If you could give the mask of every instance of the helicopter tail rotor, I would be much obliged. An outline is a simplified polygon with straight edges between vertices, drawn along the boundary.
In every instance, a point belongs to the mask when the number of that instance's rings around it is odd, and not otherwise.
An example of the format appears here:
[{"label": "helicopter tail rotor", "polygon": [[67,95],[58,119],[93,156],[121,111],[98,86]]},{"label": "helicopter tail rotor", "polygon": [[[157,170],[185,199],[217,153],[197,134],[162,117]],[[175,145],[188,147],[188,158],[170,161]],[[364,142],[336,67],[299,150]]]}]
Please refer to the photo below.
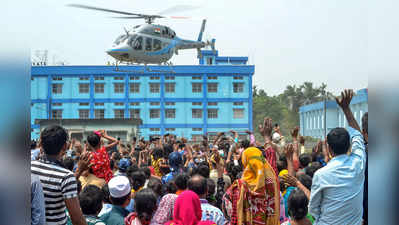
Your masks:
[{"label": "helicopter tail rotor", "polygon": [[203,31],[204,33],[206,23],[206,19],[204,19],[201,26],[200,32],[198,37],[198,41],[202,41]]}]

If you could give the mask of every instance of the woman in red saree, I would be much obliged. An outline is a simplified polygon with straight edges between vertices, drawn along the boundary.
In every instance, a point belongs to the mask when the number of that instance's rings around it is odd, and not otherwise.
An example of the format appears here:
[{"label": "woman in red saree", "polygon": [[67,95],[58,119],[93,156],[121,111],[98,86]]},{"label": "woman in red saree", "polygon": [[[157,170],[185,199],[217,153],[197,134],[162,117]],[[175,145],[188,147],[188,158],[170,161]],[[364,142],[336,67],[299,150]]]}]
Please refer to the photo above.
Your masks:
[{"label": "woman in red saree", "polygon": [[223,198],[223,205],[222,207],[225,215],[232,225],[280,225],[280,216],[279,207],[280,203],[279,198],[279,187],[276,174],[268,162],[263,156],[261,151],[254,147],[248,147],[242,154],[242,163],[244,167],[242,178],[235,181],[229,188]]}]

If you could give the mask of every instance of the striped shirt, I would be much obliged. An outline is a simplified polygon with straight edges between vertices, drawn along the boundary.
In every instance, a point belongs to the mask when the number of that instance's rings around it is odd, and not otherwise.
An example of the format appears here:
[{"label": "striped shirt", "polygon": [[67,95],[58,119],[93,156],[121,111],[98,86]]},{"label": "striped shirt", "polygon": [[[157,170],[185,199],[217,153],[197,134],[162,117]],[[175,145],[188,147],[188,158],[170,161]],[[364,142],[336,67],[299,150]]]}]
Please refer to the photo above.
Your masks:
[{"label": "striped shirt", "polygon": [[55,162],[51,162],[46,160],[40,160],[36,161],[31,161],[31,170],[33,174],[38,175],[43,187],[43,191],[45,200],[45,204],[46,218],[47,225],[61,225],[66,224],[67,220],[66,212],[65,200],[72,198],[77,197],[77,183],[74,174],[70,171],[61,167],[59,163]]}]

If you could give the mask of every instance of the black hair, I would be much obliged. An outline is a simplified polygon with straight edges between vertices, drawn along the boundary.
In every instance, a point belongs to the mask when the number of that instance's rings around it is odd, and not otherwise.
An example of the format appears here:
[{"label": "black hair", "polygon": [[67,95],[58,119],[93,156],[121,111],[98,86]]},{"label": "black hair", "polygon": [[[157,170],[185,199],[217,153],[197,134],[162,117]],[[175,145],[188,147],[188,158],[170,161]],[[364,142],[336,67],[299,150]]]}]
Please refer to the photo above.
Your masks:
[{"label": "black hair", "polygon": [[299,161],[302,168],[304,168],[309,165],[309,164],[312,160],[312,158],[310,154],[304,153],[305,154],[301,154],[299,157]]},{"label": "black hair", "polygon": [[234,165],[234,162],[230,161],[231,162],[227,163],[227,171],[232,183],[237,179],[239,178],[239,175],[241,171],[241,166],[237,165],[239,166]]},{"label": "black hair", "polygon": [[173,146],[169,144],[165,144],[164,146],[163,144],[163,150],[164,156],[162,157],[167,158],[168,158],[169,154],[173,152]]},{"label": "black hair", "polygon": [[119,152],[116,152],[114,158],[117,162],[118,161],[121,159],[122,159],[122,158]]},{"label": "black hair", "polygon": [[209,166],[205,164],[201,164],[198,166],[193,168],[192,173],[191,171],[191,176],[198,175],[200,175],[206,178],[209,178],[210,172]]},{"label": "black hair", "polygon": [[36,141],[32,140],[34,141],[31,141],[30,149],[33,150],[31,149],[36,149],[37,145]]},{"label": "black hair", "polygon": [[349,134],[345,128],[335,128],[331,130],[327,136],[327,141],[329,146],[335,155],[339,155],[347,153],[350,146],[350,138]]},{"label": "black hair", "polygon": [[57,155],[59,154],[66,143],[68,139],[68,135],[66,130],[62,127],[58,125],[51,125],[47,127],[41,132],[40,140],[41,138],[41,145],[46,155]]},{"label": "black hair", "polygon": [[305,168],[305,173],[309,176],[313,178],[313,176],[316,171],[322,167],[321,163],[319,162],[312,162],[310,166],[309,164],[309,166]]},{"label": "black hair", "polygon": [[368,112],[366,112],[362,117],[362,130],[366,133],[368,134]]},{"label": "black hair", "polygon": [[138,190],[142,187],[144,186],[146,180],[144,172],[140,171],[136,171],[132,173],[128,173],[129,178],[130,177],[132,184],[132,188],[137,191]]},{"label": "black hair", "polygon": [[63,159],[61,163],[64,168],[69,170],[72,171],[73,171],[74,165],[74,160],[70,157],[66,157],[68,158]]},{"label": "black hair", "polygon": [[91,147],[95,148],[99,146],[101,138],[97,135],[97,134],[93,133],[91,134],[87,137],[87,141]]},{"label": "black hair", "polygon": [[101,211],[102,207],[103,194],[101,191],[101,189],[94,185],[87,185],[79,195],[79,198],[80,206],[84,215],[96,215]]},{"label": "black hair", "polygon": [[145,166],[143,166],[139,168],[139,171],[143,172],[145,175],[145,179],[150,179],[151,175],[151,171],[149,167]]},{"label": "black hair", "polygon": [[157,206],[157,198],[154,192],[149,188],[146,188],[136,193],[134,200],[134,204],[136,214],[137,212],[138,218],[142,221],[150,221],[155,210],[156,210]]},{"label": "black hair", "polygon": [[200,196],[207,193],[207,179],[202,176],[198,175],[194,175],[188,182],[188,189],[194,192],[198,195]]},{"label": "black hair", "polygon": [[280,172],[284,169],[287,169],[287,163],[286,161],[278,160],[276,163],[278,171],[279,172]]},{"label": "black hair", "polygon": [[306,196],[302,190],[298,189],[294,189],[289,196],[287,201],[288,205],[288,212],[289,216],[295,220],[299,220],[304,218],[307,214],[308,210],[308,200]]},{"label": "black hair", "polygon": [[155,148],[152,153],[154,160],[157,160],[163,157],[164,155],[163,150],[160,148]]},{"label": "black hair", "polygon": [[162,174],[168,174],[170,172],[170,168],[168,167],[160,167],[160,170]]},{"label": "black hair", "polygon": [[82,189],[82,185],[80,180],[78,179],[76,180],[77,184],[77,189],[78,195],[80,193]]},{"label": "black hair", "polygon": [[244,147],[242,148],[247,149],[250,145],[250,141],[247,139],[243,140],[241,142],[241,147]]},{"label": "black hair", "polygon": [[163,195],[163,189],[161,180],[157,178],[153,177],[151,177],[148,182],[147,187],[153,190],[154,193],[159,197]]},{"label": "black hair", "polygon": [[113,170],[115,165],[115,164],[114,160],[110,159],[110,169]]},{"label": "black hair", "polygon": [[103,202],[106,203],[110,203],[108,204],[112,203],[110,201],[110,194],[108,184],[104,184],[101,189],[101,190],[103,194]]},{"label": "black hair", "polygon": [[187,189],[187,185],[188,181],[190,178],[186,173],[181,173],[179,174],[175,177],[174,182],[178,189],[183,190]]},{"label": "black hair", "polygon": [[127,195],[119,198],[112,197],[110,194],[110,200],[113,205],[122,206],[130,196],[131,193],[129,192]]},{"label": "black hair", "polygon": [[173,181],[169,181],[165,186],[164,184],[165,192],[167,193],[171,193],[175,194],[177,191],[178,190],[175,183]]},{"label": "black hair", "polygon": [[297,178],[307,189],[311,190],[312,182],[312,177],[311,177],[308,175],[304,174],[300,174],[300,176],[299,174]]},{"label": "black hair", "polygon": [[207,184],[208,196],[210,195],[214,195],[215,193],[216,186],[215,181],[210,178],[205,179],[207,180]]}]

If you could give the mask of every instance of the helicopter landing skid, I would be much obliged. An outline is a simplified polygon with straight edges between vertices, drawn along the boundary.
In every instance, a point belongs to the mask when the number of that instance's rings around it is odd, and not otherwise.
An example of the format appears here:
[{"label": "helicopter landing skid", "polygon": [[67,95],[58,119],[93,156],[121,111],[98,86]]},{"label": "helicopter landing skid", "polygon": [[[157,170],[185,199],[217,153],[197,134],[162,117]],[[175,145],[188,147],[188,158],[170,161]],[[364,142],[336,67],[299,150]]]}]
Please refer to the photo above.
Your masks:
[{"label": "helicopter landing skid", "polygon": [[[167,62],[163,65],[165,65],[169,66],[170,70],[156,70],[152,69],[146,64],[144,64],[144,67],[142,71],[135,71],[123,70],[118,67],[118,62],[116,62],[114,71],[117,72],[126,72],[133,73],[131,72],[138,73],[152,72],[163,73],[175,73],[172,68],[172,64],[171,62]],[[139,65],[141,64],[136,64]]]}]

